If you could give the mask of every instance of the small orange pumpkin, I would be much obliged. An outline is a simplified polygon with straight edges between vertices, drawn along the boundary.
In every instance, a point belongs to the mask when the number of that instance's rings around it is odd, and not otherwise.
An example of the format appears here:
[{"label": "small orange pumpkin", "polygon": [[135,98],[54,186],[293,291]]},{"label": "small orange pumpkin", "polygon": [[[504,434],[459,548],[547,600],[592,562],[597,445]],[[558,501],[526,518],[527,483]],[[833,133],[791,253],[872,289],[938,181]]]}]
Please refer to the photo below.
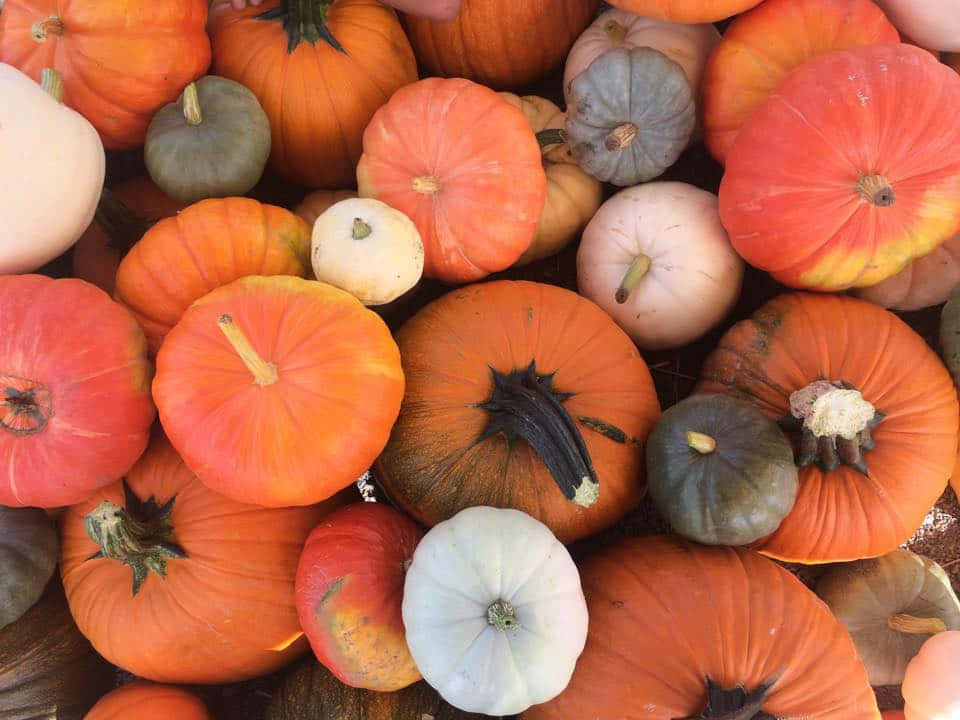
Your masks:
[{"label": "small orange pumpkin", "polygon": [[694,24],[718,21],[743,12],[759,4],[762,0],[608,0],[610,5],[640,16],[684,24]]},{"label": "small orange pumpkin", "polygon": [[128,720],[132,718],[140,720],[210,720],[210,716],[203,702],[194,694],[175,686],[158,684],[141,680],[124,685],[102,697],[86,715],[83,720]]}]

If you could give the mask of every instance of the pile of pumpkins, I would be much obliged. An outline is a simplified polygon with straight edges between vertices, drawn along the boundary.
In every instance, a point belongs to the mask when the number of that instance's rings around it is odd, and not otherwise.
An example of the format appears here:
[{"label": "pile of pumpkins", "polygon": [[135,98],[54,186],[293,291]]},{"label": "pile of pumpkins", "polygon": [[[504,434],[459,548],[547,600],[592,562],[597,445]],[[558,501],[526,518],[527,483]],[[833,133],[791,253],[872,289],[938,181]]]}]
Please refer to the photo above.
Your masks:
[{"label": "pile of pumpkins", "polygon": [[[207,720],[212,715],[188,686],[236,683],[293,666],[273,693],[265,720],[457,720],[521,715],[524,720],[880,719],[874,686],[901,685],[907,720],[960,720],[960,603],[944,567],[903,547],[950,484],[958,491],[960,330],[960,210],[960,4],[955,0],[559,0],[159,0],[138,3],[5,0],[0,14],[0,718]],[[678,351],[729,321],[748,266],[769,274],[784,291],[724,332],[701,368],[693,394],[663,409],[642,351]],[[647,495],[672,533],[615,539],[574,560],[568,546],[618,525]],[[718,193],[663,178],[685,153],[702,146],[724,170]],[[549,262],[574,245],[577,290],[494,274]],[[939,354],[896,313],[942,305]],[[382,316],[428,283],[444,289],[392,332]],[[135,154],[145,174],[105,187],[112,162]],[[272,177],[302,200],[287,207],[254,199]],[[808,587],[786,564],[826,566]],[[55,278],[47,263],[68,257],[72,276]],[[556,78],[550,98],[522,93]],[[138,677],[115,690],[115,667]]]}]

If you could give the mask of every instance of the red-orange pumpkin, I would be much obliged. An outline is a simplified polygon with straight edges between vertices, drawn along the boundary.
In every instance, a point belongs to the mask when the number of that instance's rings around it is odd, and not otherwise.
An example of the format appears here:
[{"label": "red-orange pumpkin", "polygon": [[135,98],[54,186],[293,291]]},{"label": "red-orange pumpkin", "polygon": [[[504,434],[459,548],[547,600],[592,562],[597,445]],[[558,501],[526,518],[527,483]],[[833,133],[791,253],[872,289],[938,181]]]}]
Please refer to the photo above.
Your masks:
[{"label": "red-orange pumpkin", "polygon": [[[960,77],[917,47],[900,44],[866,46],[819,56],[793,71],[750,116],[729,151],[719,193],[720,216],[735,248],[747,262],[770,273],[787,286],[823,290],[874,285],[899,271],[911,260],[929,253],[960,228],[960,126],[943,108],[960,106]],[[911,122],[900,122],[905,107],[910,107]],[[888,130],[896,122],[897,133]]]},{"label": "red-orange pumpkin", "polygon": [[0,62],[12,64],[39,82],[41,69],[51,67],[60,72],[64,85],[63,102],[84,115],[99,132],[106,148],[132,148],[143,144],[150,119],[160,107],[176,99],[186,84],[204,74],[211,60],[210,41],[205,31],[208,0],[165,0],[161,3],[102,0],[95,2],[65,2],[61,0],[7,0],[0,13]]},{"label": "red-orange pumpkin", "polygon": [[374,197],[405,213],[416,224],[425,248],[424,275],[454,283],[468,282],[508,268],[527,250],[533,239],[546,198],[547,183],[538,142],[522,112],[488,88],[464,79],[427,78],[401,89],[375,115],[363,134],[364,151],[357,169],[360,197]]},{"label": "red-orange pumpkin", "polygon": [[265,0],[262,4],[216,14],[211,20],[214,73],[241,83],[254,92],[268,117],[272,131],[270,165],[288,180],[310,187],[332,189],[352,186],[360,153],[362,132],[374,113],[397,89],[418,79],[414,54],[393,9],[376,0]]},{"label": "red-orange pumpkin", "polygon": [[405,384],[398,349],[385,323],[350,294],[324,283],[280,275],[244,277],[209,293],[193,303],[166,338],[158,354],[153,393],[164,429],[188,466],[211,488],[238,501],[276,507],[317,503],[352,483],[375,459],[385,445],[399,410]]},{"label": "red-orange pumpkin", "polygon": [[[867,302],[848,297],[797,293],[779,296],[727,332],[704,364],[697,391],[726,393],[755,404],[771,418],[793,425],[805,424],[797,450],[801,481],[794,508],[775,532],[754,545],[760,552],[782,560],[810,563],[837,562],[877,556],[893,550],[911,536],[946,487],[957,459],[958,397],[946,368],[924,340],[893,314]],[[831,412],[860,413],[861,430],[846,440],[830,430]],[[848,386],[828,399],[824,383]],[[819,405],[805,406],[805,394],[823,397]],[[870,407],[863,405],[851,390],[860,394]]]},{"label": "red-orange pumpkin", "polygon": [[723,161],[740,128],[753,110],[767,97],[789,72],[813,57],[827,52],[865,45],[899,42],[899,33],[872,0],[767,0],[734,20],[711,55],[704,76],[702,95],[702,114],[707,147],[718,161]]},{"label": "red-orange pumpkin", "polygon": [[422,679],[407,647],[401,611],[405,574],[423,532],[412,519],[387,505],[376,502],[363,502],[340,509],[327,517],[309,534],[300,559],[296,582],[296,602],[301,624],[317,658],[342,682],[350,686],[385,692],[398,690]]},{"label": "red-orange pumpkin", "polygon": [[198,697],[183,689],[174,686],[158,684],[144,681],[134,681],[109,693],[99,700],[84,718],[84,720],[181,720],[210,720],[210,716],[204,704]]},{"label": "red-orange pumpkin", "polygon": [[0,465],[3,469],[0,485],[0,505],[52,507],[80,502],[100,487],[116,480],[133,465],[146,446],[155,411],[149,392],[152,368],[146,356],[146,344],[143,333],[130,313],[93,285],[79,279],[54,279],[38,275],[0,275]]},{"label": "red-orange pumpkin", "polygon": [[712,22],[724,19],[745,11],[759,4],[762,0],[608,0],[610,5],[641,16],[685,24]]},{"label": "red-orange pumpkin", "polygon": [[227,683],[261,675],[281,667],[307,649],[295,609],[294,582],[299,553],[308,534],[325,513],[343,504],[340,496],[325,504],[299,508],[270,509],[235,502],[206,488],[187,468],[164,436],[158,431],[143,456],[123,480],[101,490],[85,502],[69,508],[61,520],[61,572],[70,608],[78,627],[105,659],[141,677],[159,682],[184,683]]},{"label": "red-orange pumpkin", "polygon": [[701,546],[667,536],[627,539],[588,558],[579,568],[590,617],[588,640],[568,686],[555,700],[526,710],[522,720],[671,720],[799,718],[806,720],[881,720],[874,695],[849,633],[810,590],[783,568],[753,552],[739,548]]}]

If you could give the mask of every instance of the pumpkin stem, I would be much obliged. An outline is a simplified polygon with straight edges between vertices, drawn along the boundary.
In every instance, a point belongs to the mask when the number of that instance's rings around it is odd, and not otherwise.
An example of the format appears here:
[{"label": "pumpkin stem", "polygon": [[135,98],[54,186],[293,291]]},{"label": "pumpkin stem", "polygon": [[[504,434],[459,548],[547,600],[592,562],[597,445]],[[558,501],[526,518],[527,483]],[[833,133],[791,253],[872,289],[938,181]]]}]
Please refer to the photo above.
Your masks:
[{"label": "pumpkin stem", "polygon": [[508,442],[521,438],[530,445],[547,467],[565,497],[586,508],[596,502],[599,495],[599,487],[595,469],[579,429],[562,404],[570,395],[556,392],[552,387],[553,375],[537,374],[535,360],[525,369],[503,374],[491,368],[493,390],[489,400],[476,406],[489,412],[489,422],[477,442],[499,433],[505,434]]},{"label": "pumpkin stem", "polygon": [[272,363],[265,361],[258,353],[242,330],[235,324],[232,317],[228,314],[222,314],[218,319],[218,326],[252,375],[255,384],[262,387],[274,384],[278,379],[277,367]]},{"label": "pumpkin stem", "polygon": [[856,185],[857,192],[863,200],[878,207],[888,207],[894,204],[896,196],[895,192],[888,181],[883,176],[873,173],[872,174],[864,175],[859,178]]},{"label": "pumpkin stem", "polygon": [[537,133],[536,137],[541,150],[552,145],[564,144],[568,142],[568,136],[565,130],[561,128],[547,128]]},{"label": "pumpkin stem", "polygon": [[622,43],[625,39],[628,31],[627,27],[612,19],[603,25],[603,29],[612,43]]},{"label": "pumpkin stem", "polygon": [[509,630],[519,626],[519,622],[516,617],[514,609],[511,604],[501,599],[498,599],[488,607],[487,613],[488,623],[501,631]]},{"label": "pumpkin stem", "polygon": [[41,71],[41,80],[40,87],[59,103],[62,103],[63,95],[63,79],[61,74],[56,70],[52,68],[43,68]]},{"label": "pumpkin stem", "polygon": [[108,236],[108,245],[119,253],[122,259],[142,237],[155,223],[141,218],[131,211],[109,188],[103,187],[94,218]]},{"label": "pumpkin stem", "polygon": [[195,82],[191,82],[185,88],[182,95],[183,113],[187,123],[192,126],[199,126],[203,121],[203,117],[199,99],[197,87]]},{"label": "pumpkin stem", "polygon": [[362,219],[358,217],[353,219],[352,232],[352,238],[355,240],[361,240],[367,238],[372,232],[371,226]]},{"label": "pumpkin stem", "polygon": [[709,454],[715,451],[717,446],[716,440],[709,435],[694,431],[687,431],[685,435],[688,446],[699,453],[704,455]]},{"label": "pumpkin stem", "polygon": [[334,0],[286,0],[277,7],[255,16],[259,20],[280,20],[288,37],[288,53],[293,53],[301,42],[308,42],[313,45],[322,40],[339,52],[348,53],[327,28],[327,13]]},{"label": "pumpkin stem", "polygon": [[608,134],[604,141],[605,148],[609,151],[617,151],[625,149],[630,146],[636,137],[638,128],[634,123],[628,122],[617,127]]},{"label": "pumpkin stem", "polygon": [[440,179],[432,175],[415,177],[412,182],[412,187],[413,191],[423,194],[435,194],[439,192],[441,188],[441,183]]},{"label": "pumpkin stem", "polygon": [[372,482],[372,475],[370,470],[366,470],[355,482],[356,485],[364,502],[377,502],[375,485]]},{"label": "pumpkin stem", "polygon": [[14,435],[21,436],[29,435],[39,432],[44,428],[52,414],[52,397],[46,386],[33,380],[11,375],[0,375],[0,427]]},{"label": "pumpkin stem", "polygon": [[698,715],[685,718],[677,718],[673,720],[776,720],[770,715],[761,711],[771,684],[760,685],[753,693],[747,693],[741,686],[730,690],[724,690],[707,678],[707,687],[708,699],[706,708]]},{"label": "pumpkin stem", "polygon": [[62,21],[57,15],[53,15],[32,25],[31,30],[31,37],[38,43],[44,43],[50,33],[60,36],[64,35],[64,26]]},{"label": "pumpkin stem", "polygon": [[618,304],[624,304],[633,290],[649,270],[651,266],[651,258],[644,254],[639,254],[632,262],[624,276],[615,294],[615,299]]},{"label": "pumpkin stem", "polygon": [[887,623],[889,628],[898,632],[910,634],[934,634],[947,631],[947,628],[942,619],[933,617],[927,618],[922,618],[903,613],[889,617]]}]

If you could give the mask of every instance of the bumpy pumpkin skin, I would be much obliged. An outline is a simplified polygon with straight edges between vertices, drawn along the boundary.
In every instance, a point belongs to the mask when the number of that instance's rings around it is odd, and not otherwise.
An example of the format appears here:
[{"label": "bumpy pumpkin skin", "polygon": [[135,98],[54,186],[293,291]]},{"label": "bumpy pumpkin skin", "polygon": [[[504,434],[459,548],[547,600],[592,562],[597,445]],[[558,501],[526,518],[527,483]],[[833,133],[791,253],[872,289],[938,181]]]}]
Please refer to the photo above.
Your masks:
[{"label": "bumpy pumpkin skin", "polygon": [[[238,82],[252,90],[269,118],[272,138],[270,164],[283,178],[310,188],[332,189],[353,186],[356,166],[362,152],[362,133],[376,110],[388,100],[394,91],[418,79],[415,57],[394,10],[375,0],[289,0],[266,0],[262,4],[219,14],[211,20],[214,73]],[[290,35],[284,30],[284,17],[291,19],[291,33],[300,27],[296,15],[312,7],[318,18],[325,11],[325,30],[345,51],[338,50],[322,37],[313,42]],[[323,28],[311,25],[303,32],[324,32]],[[273,19],[259,17],[267,13],[281,15]]]},{"label": "bumpy pumpkin skin", "polygon": [[902,691],[905,702],[905,720],[954,720],[960,713],[960,686],[951,680],[955,675],[955,670],[960,664],[960,630],[939,633],[928,640],[908,666],[902,686]]},{"label": "bumpy pumpkin skin", "polygon": [[[455,290],[422,309],[396,332],[407,383],[403,404],[388,445],[378,459],[378,476],[387,492],[406,511],[429,527],[472,505],[486,505],[521,509],[547,525],[562,542],[570,542],[609,526],[638,504],[643,491],[643,442],[659,414],[659,405],[646,364],[628,337],[595,304],[559,287],[527,282],[497,281]],[[491,415],[479,406],[492,396],[491,368],[502,374],[528,368],[533,360],[538,374],[554,373],[552,384],[558,393],[575,393],[562,404],[581,434],[598,476],[599,498],[587,508],[565,497],[542,459],[525,440],[507,441],[501,432],[480,441]]]},{"label": "bumpy pumpkin skin", "polygon": [[575,39],[592,19],[598,4],[597,0],[525,0],[519,3],[508,0],[463,0],[459,13],[452,22],[438,22],[419,17],[408,16],[404,19],[407,31],[424,74],[466,78],[497,89],[511,89],[528,85],[543,77],[562,63]]},{"label": "bumpy pumpkin skin", "polygon": [[781,560],[809,563],[841,562],[882,555],[895,549],[912,535],[944,489],[957,457],[957,393],[945,368],[923,339],[893,314],[864,301],[840,296],[794,293],[779,296],[727,332],[704,364],[696,391],[724,393],[756,404],[770,419],[779,420],[789,414],[789,395],[817,380],[848,382],[886,418],[872,430],[875,447],[864,454],[870,478],[844,464],[827,473],[812,465],[800,469],[800,486],[796,504],[777,531],[754,545],[760,552]]},{"label": "bumpy pumpkin skin", "polygon": [[186,84],[202,75],[211,61],[210,41],[206,33],[207,0],[167,0],[162,3],[130,3],[123,0],[107,0],[95,3],[62,2],[58,0],[7,0],[0,16],[0,61],[12,64],[38,81],[43,67],[54,67],[64,78],[64,102],[85,116],[96,127],[107,149],[129,149],[143,144],[149,120],[160,107],[176,98]]},{"label": "bumpy pumpkin skin", "polygon": [[706,145],[713,156],[722,164],[739,130],[750,114],[775,88],[789,72],[813,57],[829,52],[872,44],[890,44],[900,42],[899,34],[873,0],[767,0],[735,19],[725,32],[721,41],[708,60],[703,84],[702,109]]},{"label": "bumpy pumpkin skin", "polygon": [[110,692],[101,698],[83,720],[127,720],[134,717],[138,720],[169,720],[174,717],[178,720],[211,720],[203,702],[196,696],[181,688],[142,681],[135,681]]},{"label": "bumpy pumpkin skin", "polygon": [[712,22],[727,18],[758,5],[761,0],[609,0],[609,4],[638,15],[672,22],[688,24]]},{"label": "bumpy pumpkin skin", "polygon": [[149,393],[153,368],[147,359],[145,337],[131,314],[96,287],[79,279],[54,279],[38,275],[0,275],[0,416],[0,457],[6,470],[0,486],[0,504],[10,506],[57,507],[82,501],[98,488],[114,481],[130,468],[144,450],[156,412]]},{"label": "bumpy pumpkin skin", "polygon": [[11,508],[0,505],[0,630],[19,618],[38,601],[54,571],[59,553],[59,542],[55,527],[45,512],[34,508]]},{"label": "bumpy pumpkin skin", "polygon": [[[865,46],[815,57],[788,75],[772,94],[752,112],[729,151],[719,193],[721,219],[737,252],[751,265],[767,271],[786,286],[827,291],[873,285],[899,272],[911,260],[929,253],[960,229],[960,126],[944,118],[942,107],[960,106],[960,78],[926,52],[907,44]],[[888,118],[897,117],[908,105],[915,120],[897,133],[886,133]]]},{"label": "bumpy pumpkin skin", "polygon": [[819,599],[786,570],[754,552],[739,548],[698,546],[666,535],[624,540],[589,557],[579,566],[590,619],[588,642],[567,689],[553,701],[526,710],[522,720],[635,720],[672,720],[704,717],[708,679],[728,690],[741,686],[750,694],[764,684],[771,684],[761,709],[772,717],[817,720],[880,720],[876,700],[849,635]]}]

